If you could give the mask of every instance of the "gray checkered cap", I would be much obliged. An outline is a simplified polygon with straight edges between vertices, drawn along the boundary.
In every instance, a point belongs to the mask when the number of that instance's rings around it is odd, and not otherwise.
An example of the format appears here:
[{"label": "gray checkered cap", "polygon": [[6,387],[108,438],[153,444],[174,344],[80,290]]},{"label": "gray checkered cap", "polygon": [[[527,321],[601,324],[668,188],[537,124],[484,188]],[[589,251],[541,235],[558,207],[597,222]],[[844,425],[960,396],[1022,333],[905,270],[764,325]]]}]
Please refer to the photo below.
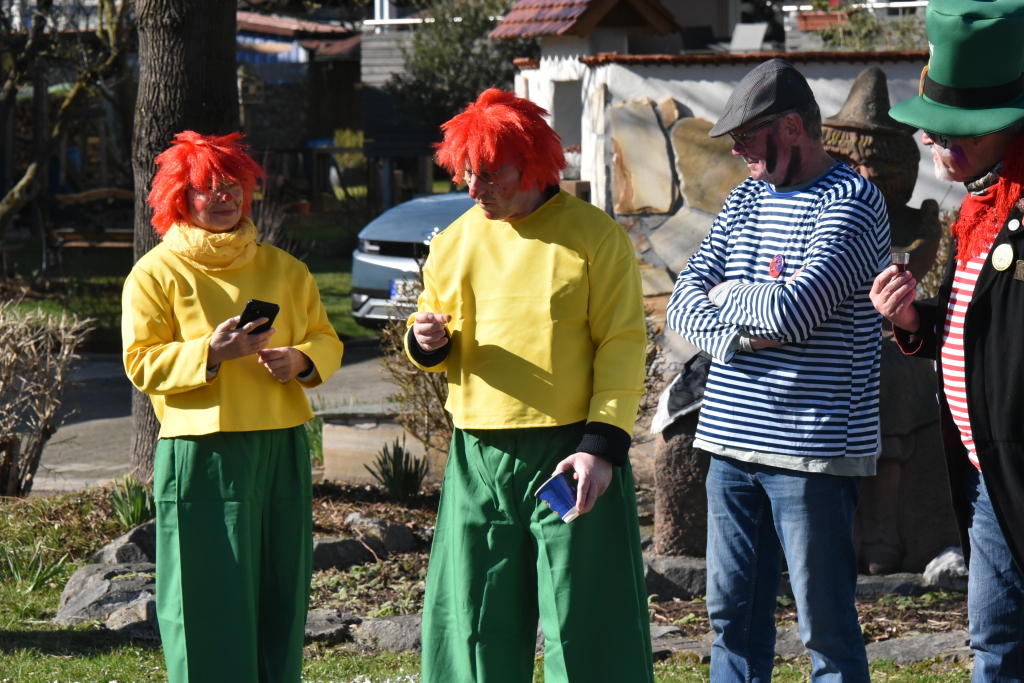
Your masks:
[{"label": "gray checkered cap", "polygon": [[763,116],[789,111],[809,104],[815,100],[805,77],[789,63],[781,58],[774,58],[757,66],[742,79],[730,96],[723,115],[709,132],[710,137],[720,137],[741,126]]}]

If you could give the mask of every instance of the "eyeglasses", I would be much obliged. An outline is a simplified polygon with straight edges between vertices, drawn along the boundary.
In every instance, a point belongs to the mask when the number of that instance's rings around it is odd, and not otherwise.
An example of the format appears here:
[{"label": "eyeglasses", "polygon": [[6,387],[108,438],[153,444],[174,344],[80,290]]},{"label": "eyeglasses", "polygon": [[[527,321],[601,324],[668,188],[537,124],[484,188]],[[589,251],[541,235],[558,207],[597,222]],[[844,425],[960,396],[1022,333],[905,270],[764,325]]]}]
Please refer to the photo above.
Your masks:
[{"label": "eyeglasses", "polygon": [[929,137],[935,144],[944,149],[949,149],[951,145],[951,138],[947,136],[940,134],[927,131],[922,132]]},{"label": "eyeglasses", "polygon": [[242,187],[239,183],[233,182],[221,183],[212,188],[202,189],[191,187],[190,189],[198,195],[208,199],[221,195],[226,192],[236,198],[244,193]]},{"label": "eyeglasses", "polygon": [[487,185],[492,186],[497,183],[499,175],[507,169],[513,166],[515,162],[522,155],[519,155],[509,163],[497,170],[492,172],[485,172],[477,173],[469,169],[463,169],[459,175],[468,186],[474,177],[481,182]]},{"label": "eyeglasses", "polygon": [[782,114],[771,118],[740,134],[735,134],[729,131],[728,135],[733,139],[734,143],[745,147],[745,141],[748,136],[767,127],[786,115]]}]

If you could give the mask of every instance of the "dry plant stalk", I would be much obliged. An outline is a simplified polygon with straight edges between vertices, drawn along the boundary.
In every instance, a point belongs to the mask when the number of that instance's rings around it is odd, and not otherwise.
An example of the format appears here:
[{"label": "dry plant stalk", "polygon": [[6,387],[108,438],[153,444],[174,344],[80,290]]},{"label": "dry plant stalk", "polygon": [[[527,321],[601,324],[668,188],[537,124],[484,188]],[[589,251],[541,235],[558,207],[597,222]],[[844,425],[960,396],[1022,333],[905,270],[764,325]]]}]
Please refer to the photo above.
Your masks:
[{"label": "dry plant stalk", "polygon": [[[408,433],[424,444],[429,459],[432,450],[443,456],[447,455],[454,426],[450,415],[444,408],[448,395],[447,373],[423,372],[411,363],[405,353],[404,338],[407,333],[406,318],[395,310],[381,333],[381,345],[384,352],[382,363],[398,390],[388,398],[399,406],[397,420]],[[410,295],[417,296],[422,289],[422,262],[416,286]]]},{"label": "dry plant stalk", "polygon": [[50,316],[38,313],[18,314],[9,302],[0,304],[0,496],[26,497],[31,491],[44,446],[60,425],[60,413],[73,359],[77,358],[76,351],[90,329],[90,320],[80,320],[72,315]]},{"label": "dry plant stalk", "polygon": [[647,345],[645,353],[645,370],[644,393],[641,398],[638,414],[632,436],[632,447],[652,441],[656,438],[650,434],[650,426],[657,409],[657,405],[661,394],[665,387],[664,375],[665,369],[665,363],[661,345],[658,343],[659,331],[651,317],[651,311],[645,307],[645,322],[647,338]]},{"label": "dry plant stalk", "polygon": [[947,264],[951,242],[951,226],[957,218],[958,210],[942,210],[939,217],[942,233],[935,261],[931,269],[920,281],[918,285],[918,299],[922,300],[937,296]]}]

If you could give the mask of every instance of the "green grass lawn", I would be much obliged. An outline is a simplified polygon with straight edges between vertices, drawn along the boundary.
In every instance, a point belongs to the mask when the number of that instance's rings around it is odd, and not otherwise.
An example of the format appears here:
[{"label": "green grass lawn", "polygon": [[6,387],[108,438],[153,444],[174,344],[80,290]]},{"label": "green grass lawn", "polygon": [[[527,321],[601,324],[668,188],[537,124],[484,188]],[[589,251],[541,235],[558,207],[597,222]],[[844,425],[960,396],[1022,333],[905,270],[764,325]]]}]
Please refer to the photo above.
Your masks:
[{"label": "green grass lawn", "polygon": [[351,259],[345,259],[344,270],[329,272],[314,270],[312,273],[320,291],[321,299],[324,305],[332,325],[342,338],[365,338],[377,336],[377,331],[359,326],[352,317],[351,288]]}]

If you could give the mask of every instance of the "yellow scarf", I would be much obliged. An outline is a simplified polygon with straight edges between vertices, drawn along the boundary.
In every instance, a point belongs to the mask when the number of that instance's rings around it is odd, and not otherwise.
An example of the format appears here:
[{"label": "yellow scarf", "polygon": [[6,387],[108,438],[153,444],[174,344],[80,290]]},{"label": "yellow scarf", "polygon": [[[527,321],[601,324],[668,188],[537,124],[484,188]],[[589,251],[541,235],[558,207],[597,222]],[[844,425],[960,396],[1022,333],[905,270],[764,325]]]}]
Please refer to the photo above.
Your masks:
[{"label": "yellow scarf", "polygon": [[243,217],[235,228],[229,232],[217,233],[208,231],[185,222],[174,223],[163,237],[163,243],[175,254],[198,268],[209,271],[217,271],[238,269],[248,264],[255,257],[257,229],[249,217]]}]

